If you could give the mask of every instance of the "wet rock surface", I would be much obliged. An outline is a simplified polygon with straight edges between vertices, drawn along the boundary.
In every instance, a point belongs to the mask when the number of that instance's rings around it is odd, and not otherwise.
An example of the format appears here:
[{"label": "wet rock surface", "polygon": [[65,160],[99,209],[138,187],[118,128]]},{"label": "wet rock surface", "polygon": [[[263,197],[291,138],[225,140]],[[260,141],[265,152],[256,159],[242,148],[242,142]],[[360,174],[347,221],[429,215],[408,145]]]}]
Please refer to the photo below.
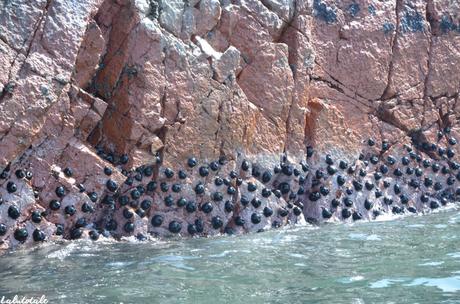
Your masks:
[{"label": "wet rock surface", "polygon": [[457,14],[459,7],[450,1],[273,1],[263,0],[219,1],[89,0],[73,2],[58,0],[29,1],[14,0],[0,3],[0,240],[2,249],[31,245],[50,240],[133,236],[143,240],[149,236],[203,236],[221,233],[237,234],[308,222],[372,220],[385,214],[425,213],[456,201],[460,195],[458,103],[459,79],[455,63],[459,62],[460,24]]}]

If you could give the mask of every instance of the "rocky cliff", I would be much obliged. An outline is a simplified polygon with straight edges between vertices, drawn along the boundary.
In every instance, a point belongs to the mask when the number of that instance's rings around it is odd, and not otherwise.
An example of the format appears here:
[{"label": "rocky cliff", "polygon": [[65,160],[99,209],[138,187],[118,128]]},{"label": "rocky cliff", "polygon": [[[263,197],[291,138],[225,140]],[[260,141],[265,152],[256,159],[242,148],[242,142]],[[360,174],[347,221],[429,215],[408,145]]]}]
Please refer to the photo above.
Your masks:
[{"label": "rocky cliff", "polygon": [[456,200],[460,166],[457,155],[460,46],[460,3],[446,0],[329,1],[325,0],[8,0],[0,2],[0,236],[2,249],[49,240],[105,237],[187,235],[237,234],[297,223],[373,219],[383,214],[424,213]]}]

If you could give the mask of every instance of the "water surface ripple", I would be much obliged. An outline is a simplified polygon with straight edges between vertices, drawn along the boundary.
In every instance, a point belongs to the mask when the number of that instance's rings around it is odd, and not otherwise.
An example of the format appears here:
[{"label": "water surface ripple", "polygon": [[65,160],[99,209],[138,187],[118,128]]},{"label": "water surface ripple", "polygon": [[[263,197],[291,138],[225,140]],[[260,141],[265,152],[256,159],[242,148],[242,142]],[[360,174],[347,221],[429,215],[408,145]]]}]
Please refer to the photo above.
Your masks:
[{"label": "water surface ripple", "polygon": [[82,242],[48,245],[29,251],[17,251],[0,257],[0,296],[11,297],[16,294],[31,296],[45,294],[50,303],[460,303],[460,210],[449,210],[430,215],[402,218],[390,221],[349,224],[333,224],[320,227],[302,227],[234,237],[229,236],[186,240],[173,240],[153,242],[98,243]]}]

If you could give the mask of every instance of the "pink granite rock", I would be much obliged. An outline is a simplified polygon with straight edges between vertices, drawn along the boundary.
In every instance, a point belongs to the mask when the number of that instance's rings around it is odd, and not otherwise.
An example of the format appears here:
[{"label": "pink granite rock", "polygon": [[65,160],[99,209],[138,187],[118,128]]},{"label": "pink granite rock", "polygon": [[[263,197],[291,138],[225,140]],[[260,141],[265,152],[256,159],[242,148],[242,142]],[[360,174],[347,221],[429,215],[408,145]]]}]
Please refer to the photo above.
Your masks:
[{"label": "pink granite rock", "polygon": [[[458,200],[459,166],[457,143],[459,110],[460,21],[457,16],[458,4],[445,0],[415,1],[291,1],[257,0],[223,1],[210,0],[176,1],[125,0],[39,1],[10,0],[0,4],[0,221],[7,229],[0,237],[2,249],[35,244],[38,228],[48,240],[96,237],[96,233],[113,238],[181,235],[185,236],[243,233],[308,222],[371,220],[383,214],[427,212],[435,206]],[[8,215],[10,205],[21,209],[18,220]],[[32,222],[32,211],[43,214],[40,223]],[[15,174],[20,169],[33,174],[29,179]],[[57,211],[49,207],[53,199],[61,204]],[[18,235],[24,227],[28,235],[24,242]],[[196,157],[197,165],[189,168],[188,158]],[[55,190],[61,185],[65,191],[61,198]],[[74,214],[64,211],[72,206],[76,209]],[[367,145],[370,137],[376,144]]]}]

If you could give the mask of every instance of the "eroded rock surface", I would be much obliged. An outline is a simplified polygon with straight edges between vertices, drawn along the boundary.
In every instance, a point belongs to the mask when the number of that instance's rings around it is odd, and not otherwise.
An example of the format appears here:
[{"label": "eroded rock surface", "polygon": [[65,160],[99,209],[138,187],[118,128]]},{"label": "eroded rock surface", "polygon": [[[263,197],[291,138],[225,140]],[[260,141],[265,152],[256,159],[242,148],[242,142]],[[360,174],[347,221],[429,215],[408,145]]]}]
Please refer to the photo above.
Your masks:
[{"label": "eroded rock surface", "polygon": [[0,235],[2,249],[49,240],[87,238],[136,236],[143,240],[146,236],[236,234],[299,223],[312,222],[371,220],[383,214],[423,213],[458,200],[460,177],[458,158],[459,112],[458,106],[460,50],[459,4],[445,0],[340,1],[320,0],[87,0],[75,1],[53,0],[13,0],[0,2]]}]

